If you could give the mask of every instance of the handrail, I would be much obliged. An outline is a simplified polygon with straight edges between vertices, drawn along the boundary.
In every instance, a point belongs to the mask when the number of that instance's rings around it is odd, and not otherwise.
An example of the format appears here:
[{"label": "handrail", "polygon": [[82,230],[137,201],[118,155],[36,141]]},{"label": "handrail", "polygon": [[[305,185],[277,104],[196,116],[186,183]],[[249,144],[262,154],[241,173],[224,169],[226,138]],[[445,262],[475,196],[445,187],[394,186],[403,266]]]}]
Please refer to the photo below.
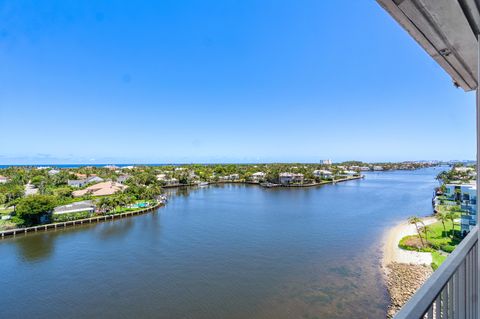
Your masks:
[{"label": "handrail", "polygon": [[442,290],[458,269],[478,240],[478,226],[476,226],[462,241],[454,251],[449,255],[445,261],[401,309],[394,317],[396,319],[403,319],[422,318],[429,309]]}]

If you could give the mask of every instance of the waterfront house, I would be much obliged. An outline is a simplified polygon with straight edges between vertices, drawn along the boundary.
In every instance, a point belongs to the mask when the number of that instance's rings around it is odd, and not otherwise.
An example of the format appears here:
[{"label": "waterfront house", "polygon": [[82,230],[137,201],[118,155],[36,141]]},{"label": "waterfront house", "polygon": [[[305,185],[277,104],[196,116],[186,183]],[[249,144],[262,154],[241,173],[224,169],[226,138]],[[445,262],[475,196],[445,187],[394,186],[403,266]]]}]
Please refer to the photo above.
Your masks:
[{"label": "waterfront house", "polygon": [[385,169],[381,166],[375,165],[374,167],[373,165],[373,170],[376,171],[382,171]]},{"label": "waterfront house", "polygon": [[235,181],[239,180],[240,177],[239,174],[229,174],[231,175],[222,176],[218,179],[221,181]]},{"label": "waterfront house", "polygon": [[346,170],[341,174],[348,176],[354,176],[358,174],[356,171],[350,170]]},{"label": "waterfront house", "polygon": [[82,201],[76,202],[69,204],[55,207],[53,213],[54,215],[75,213],[82,212],[87,212],[92,213],[95,211],[95,207],[94,203],[90,200],[85,200],[87,201]]},{"label": "waterfront house", "polygon": [[170,186],[175,186],[179,185],[179,180],[175,178],[172,178],[168,179],[164,179],[165,185]]},{"label": "waterfront house", "polygon": [[251,175],[251,180],[255,182],[259,182],[264,180],[266,176],[266,173],[262,172],[256,172]]},{"label": "waterfront house", "polygon": [[162,173],[161,174],[157,174],[156,177],[158,181],[165,181],[167,179],[166,174]]},{"label": "waterfront house", "polygon": [[285,185],[294,184],[298,184],[303,183],[304,177],[304,175],[300,173],[294,173],[284,172],[279,174],[279,180],[280,184]]},{"label": "waterfront house", "polygon": [[7,183],[9,179],[6,177],[2,175],[0,175],[0,183],[4,184],[2,183]]},{"label": "waterfront house", "polygon": [[82,190],[77,190],[72,193],[73,197],[79,197],[83,196],[87,194],[91,194],[93,196],[104,196],[111,195],[124,190],[128,187],[122,184],[116,182],[106,181],[108,182],[103,182],[92,185]]},{"label": "waterfront house", "polygon": [[315,177],[323,178],[325,179],[329,179],[333,178],[333,173],[331,171],[327,170],[314,170],[313,173]]},{"label": "waterfront house", "polygon": [[361,172],[362,171],[370,171],[371,170],[370,167],[366,166],[363,166],[359,168]]}]

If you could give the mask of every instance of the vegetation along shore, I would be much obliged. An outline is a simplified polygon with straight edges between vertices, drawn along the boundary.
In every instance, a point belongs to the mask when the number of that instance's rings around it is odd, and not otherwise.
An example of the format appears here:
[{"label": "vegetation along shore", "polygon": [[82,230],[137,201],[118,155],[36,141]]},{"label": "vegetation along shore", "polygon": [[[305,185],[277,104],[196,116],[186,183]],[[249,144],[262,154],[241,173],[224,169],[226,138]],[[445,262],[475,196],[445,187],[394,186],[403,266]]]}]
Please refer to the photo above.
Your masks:
[{"label": "vegetation along shore", "polygon": [[414,169],[437,164],[422,162],[385,163],[365,163],[353,161],[335,164],[327,161],[321,164],[202,164],[159,166],[144,165],[140,166],[118,166],[114,165],[96,166],[83,166],[70,168],[51,166],[11,166],[0,169],[0,231],[85,219],[97,216],[115,215],[126,212],[140,210],[165,202],[164,188],[188,186],[204,186],[209,184],[232,183],[242,183],[255,184],[265,187],[310,187],[362,178],[362,172],[398,169]]}]

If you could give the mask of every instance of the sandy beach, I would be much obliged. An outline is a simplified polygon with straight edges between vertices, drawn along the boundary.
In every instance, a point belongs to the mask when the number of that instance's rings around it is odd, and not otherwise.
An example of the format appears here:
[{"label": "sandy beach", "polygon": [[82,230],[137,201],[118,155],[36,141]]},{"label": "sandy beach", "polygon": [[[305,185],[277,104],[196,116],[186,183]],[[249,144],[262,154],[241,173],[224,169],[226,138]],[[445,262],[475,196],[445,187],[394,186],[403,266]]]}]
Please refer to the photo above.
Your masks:
[{"label": "sandy beach", "polygon": [[[405,221],[390,229],[385,236],[384,245],[384,252],[382,262],[384,269],[388,269],[386,266],[394,262],[399,263],[422,265],[430,265],[432,261],[431,253],[410,251],[404,250],[398,247],[398,243],[403,237],[418,234],[415,227],[416,226]],[[436,222],[435,217],[427,217],[422,219],[426,226],[435,222]]]},{"label": "sandy beach", "polygon": [[[432,273],[431,265],[432,261],[431,253],[410,251],[404,250],[398,247],[399,242],[403,237],[417,234],[415,225],[410,224],[406,221],[390,229],[386,234],[384,240],[384,252],[382,261],[382,265],[384,272],[387,286],[391,299],[391,303],[387,315],[388,318],[392,318],[397,311],[403,306]],[[421,218],[425,225],[429,225],[437,221],[434,217]]]}]

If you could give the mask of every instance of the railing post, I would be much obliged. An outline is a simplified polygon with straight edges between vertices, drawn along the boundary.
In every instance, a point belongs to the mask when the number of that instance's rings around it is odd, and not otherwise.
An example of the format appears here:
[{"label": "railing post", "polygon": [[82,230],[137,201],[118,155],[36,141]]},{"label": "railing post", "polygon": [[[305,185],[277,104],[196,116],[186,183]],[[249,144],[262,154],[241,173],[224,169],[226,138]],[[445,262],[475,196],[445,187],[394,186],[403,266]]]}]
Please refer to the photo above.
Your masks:
[{"label": "railing post", "polygon": [[[477,195],[476,216],[477,220],[476,224],[480,226],[479,219],[479,211],[480,189],[480,185],[479,181],[480,177],[480,117],[480,89],[478,83],[480,80],[480,33],[477,36],[477,77],[476,100],[476,157],[476,170],[477,176],[476,181]],[[480,285],[477,284],[475,288],[476,288],[476,304],[474,308],[476,311],[476,318],[480,318],[479,309],[478,305],[480,305],[480,293],[479,291]],[[477,251],[476,258],[477,256],[477,266],[480,265],[480,261],[478,258],[480,258],[480,254],[478,253],[478,249],[480,249],[480,246],[477,241],[477,245],[476,247]],[[480,231],[478,234],[480,240]],[[475,270],[478,272],[478,269]]]}]

